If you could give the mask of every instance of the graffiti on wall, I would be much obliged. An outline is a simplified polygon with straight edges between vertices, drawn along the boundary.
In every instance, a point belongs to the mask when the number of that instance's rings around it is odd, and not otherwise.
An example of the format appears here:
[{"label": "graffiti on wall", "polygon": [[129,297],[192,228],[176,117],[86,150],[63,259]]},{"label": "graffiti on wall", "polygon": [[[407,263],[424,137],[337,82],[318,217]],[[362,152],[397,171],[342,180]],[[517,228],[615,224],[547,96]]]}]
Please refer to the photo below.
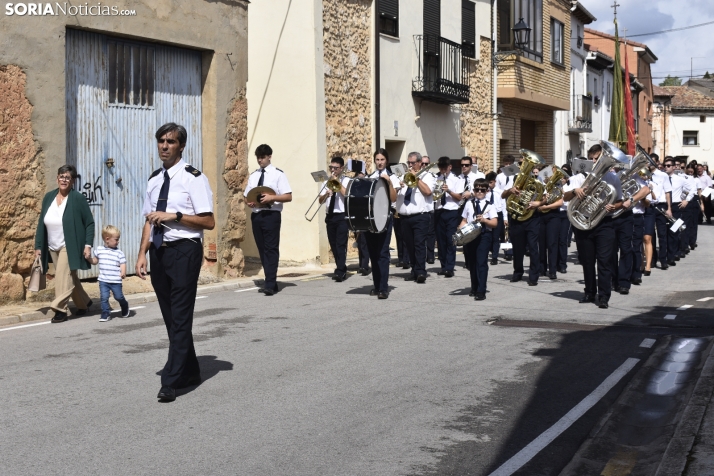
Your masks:
[{"label": "graffiti on wall", "polygon": [[101,175],[92,181],[91,177],[87,182],[83,182],[83,178],[81,175],[77,175],[76,182],[76,189],[85,196],[89,205],[92,206],[102,206],[104,198],[103,195],[102,186],[100,185]]}]

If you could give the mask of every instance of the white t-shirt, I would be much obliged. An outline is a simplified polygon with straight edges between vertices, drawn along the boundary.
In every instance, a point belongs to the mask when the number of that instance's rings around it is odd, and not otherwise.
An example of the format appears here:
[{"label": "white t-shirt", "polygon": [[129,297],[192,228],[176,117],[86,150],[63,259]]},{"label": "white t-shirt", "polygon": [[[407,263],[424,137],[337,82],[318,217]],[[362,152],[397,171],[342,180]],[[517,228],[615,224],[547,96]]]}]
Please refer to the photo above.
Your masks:
[{"label": "white t-shirt", "polygon": [[65,240],[62,221],[68,198],[64,199],[61,205],[58,206],[56,198],[54,198],[43,220],[47,230],[48,244],[49,249],[53,251],[57,251],[65,247]]},{"label": "white t-shirt", "polygon": [[120,265],[126,263],[126,259],[124,253],[117,248],[111,248],[101,245],[94,250],[94,254],[98,259],[99,273],[98,280],[107,283],[120,283],[122,282]]}]

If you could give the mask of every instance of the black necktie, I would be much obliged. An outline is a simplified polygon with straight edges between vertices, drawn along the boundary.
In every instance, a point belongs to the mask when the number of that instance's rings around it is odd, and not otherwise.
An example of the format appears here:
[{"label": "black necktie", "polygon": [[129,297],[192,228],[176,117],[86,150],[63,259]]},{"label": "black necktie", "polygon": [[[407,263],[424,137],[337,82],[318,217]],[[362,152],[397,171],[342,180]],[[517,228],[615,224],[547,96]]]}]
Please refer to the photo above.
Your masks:
[{"label": "black necktie", "polygon": [[494,202],[494,192],[495,191],[491,190],[491,195],[490,204],[493,204]]},{"label": "black necktie", "polygon": [[328,214],[334,214],[335,202],[336,193],[333,193],[330,199],[329,207],[328,210]]},{"label": "black necktie", "polygon": [[467,191],[469,190],[469,185],[470,187],[468,176],[467,174],[465,177],[465,186],[464,190]]},{"label": "black necktie", "polygon": [[412,192],[412,188],[408,188],[405,194],[404,199],[404,204],[406,205],[410,204],[411,200]]},{"label": "black necktie", "polygon": [[[162,185],[157,203],[156,210],[158,212],[165,212],[167,208],[167,202],[169,193],[170,179],[168,172],[164,170],[164,181]],[[160,225],[154,225],[154,232],[152,241],[155,247],[158,248],[162,245],[164,238],[163,234],[165,229]]]},{"label": "black necktie", "polygon": [[261,175],[257,186],[263,186],[264,182],[265,169],[263,168],[261,168]]},{"label": "black necktie", "polygon": [[[446,203],[446,192],[443,192],[440,202],[443,207]],[[444,177],[444,183],[446,183],[446,177]]]},{"label": "black necktie", "polygon": [[481,212],[480,201],[478,200],[476,200],[476,216],[481,215],[482,211]]}]

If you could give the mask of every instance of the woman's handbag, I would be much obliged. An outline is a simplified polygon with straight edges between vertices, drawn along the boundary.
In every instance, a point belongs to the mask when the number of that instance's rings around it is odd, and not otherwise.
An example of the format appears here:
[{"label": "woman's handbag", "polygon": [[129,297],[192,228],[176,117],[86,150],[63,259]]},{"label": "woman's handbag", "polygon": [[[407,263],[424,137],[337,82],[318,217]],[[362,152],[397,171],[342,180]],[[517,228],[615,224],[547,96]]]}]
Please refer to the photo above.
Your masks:
[{"label": "woman's handbag", "polygon": [[33,264],[31,271],[30,282],[29,280],[28,290],[32,292],[38,292],[46,288],[46,276],[43,272],[41,258],[37,256]]}]

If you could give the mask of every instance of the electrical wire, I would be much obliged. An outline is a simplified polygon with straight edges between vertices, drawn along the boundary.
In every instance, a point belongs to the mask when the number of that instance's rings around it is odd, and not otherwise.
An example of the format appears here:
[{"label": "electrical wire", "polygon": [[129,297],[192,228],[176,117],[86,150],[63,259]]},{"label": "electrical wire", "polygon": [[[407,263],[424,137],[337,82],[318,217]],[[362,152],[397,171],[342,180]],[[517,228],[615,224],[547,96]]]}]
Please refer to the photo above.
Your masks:
[{"label": "electrical wire", "polygon": [[[627,35],[627,38],[621,37],[619,39],[624,41],[626,39],[645,36],[649,36],[667,33],[692,29],[714,24],[714,21],[710,21],[704,23],[682,27],[646,33],[637,34],[633,35]],[[588,37],[584,36],[583,39],[601,39],[603,38],[598,36]],[[608,33],[608,35],[612,35]]]}]

